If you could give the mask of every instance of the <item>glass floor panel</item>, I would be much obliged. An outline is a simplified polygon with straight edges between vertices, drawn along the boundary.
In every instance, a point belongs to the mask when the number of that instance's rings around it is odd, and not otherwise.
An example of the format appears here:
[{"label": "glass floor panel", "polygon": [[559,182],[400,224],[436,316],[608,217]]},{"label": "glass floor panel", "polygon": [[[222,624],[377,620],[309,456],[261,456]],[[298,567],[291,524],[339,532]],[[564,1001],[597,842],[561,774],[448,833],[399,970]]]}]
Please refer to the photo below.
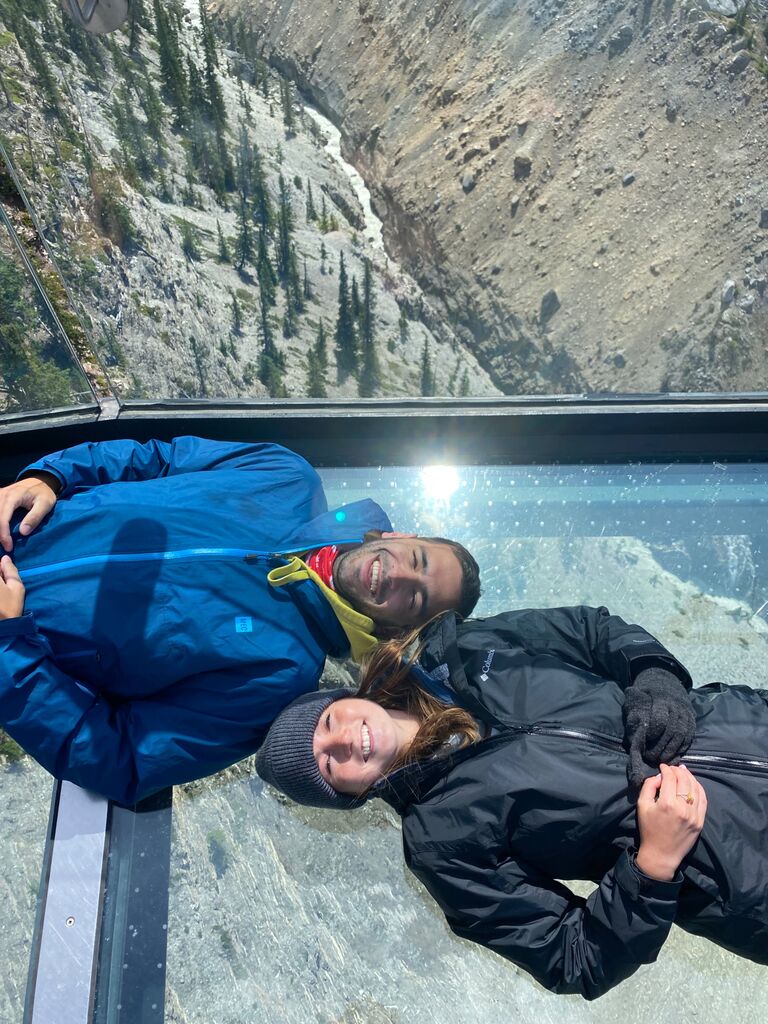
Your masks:
[{"label": "glass floor panel", "polygon": [[0,1021],[14,1024],[22,1019],[45,844],[48,818],[51,802],[51,777],[30,757],[24,753],[0,730],[0,908],[0,962],[3,966],[0,987]]},{"label": "glass floor panel", "polygon": [[[403,865],[397,816],[379,800],[352,814],[299,808],[268,790],[245,762],[215,777],[174,791],[165,1019],[173,1024],[308,1024],[399,1024],[403,1022],[473,1024],[484,1021],[550,1019],[684,1024],[719,1019],[735,1024],[759,1019],[768,999],[768,971],[674,928],[658,960],[594,1003],[550,994],[506,961],[450,934],[440,912]],[[768,599],[766,513],[768,505],[768,465],[704,466],[480,467],[422,471],[413,468],[329,469],[321,471],[331,506],[370,496],[386,507],[396,529],[457,538],[477,556],[485,585],[479,615],[517,607],[585,603],[602,605],[653,632],[689,667],[698,685],[717,679],[765,686],[768,633],[762,605]],[[325,684],[353,683],[350,664],[328,663]],[[573,888],[585,895],[592,885],[577,882]]]}]

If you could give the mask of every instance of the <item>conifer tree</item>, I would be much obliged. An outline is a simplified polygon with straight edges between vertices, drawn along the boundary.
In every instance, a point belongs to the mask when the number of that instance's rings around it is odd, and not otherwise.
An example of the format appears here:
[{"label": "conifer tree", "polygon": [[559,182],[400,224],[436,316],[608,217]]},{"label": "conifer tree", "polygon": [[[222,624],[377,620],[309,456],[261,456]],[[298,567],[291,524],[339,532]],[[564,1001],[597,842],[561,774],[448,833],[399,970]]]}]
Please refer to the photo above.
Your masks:
[{"label": "conifer tree", "polygon": [[230,293],[232,305],[232,333],[238,335],[242,335],[242,310],[236,294],[231,288]]},{"label": "conifer tree", "polygon": [[242,79],[239,79],[239,103],[242,108],[249,117],[252,113],[252,107],[247,93],[244,87]]},{"label": "conifer tree", "polygon": [[282,333],[284,338],[289,338],[294,336],[297,332],[297,318],[295,306],[289,294],[286,298],[285,308],[282,320]]},{"label": "conifer tree", "polygon": [[231,263],[231,257],[226,239],[223,233],[220,222],[217,220],[218,255],[218,263]]},{"label": "conifer tree", "polygon": [[260,288],[260,333],[262,345],[262,355],[274,361],[277,356],[277,351],[274,339],[274,332],[272,320],[269,314],[269,305],[265,300],[263,289]]},{"label": "conifer tree", "polygon": [[188,154],[188,161],[185,176],[185,186],[182,195],[182,202],[186,205],[194,207],[199,206],[199,198],[195,188],[195,171]]},{"label": "conifer tree", "polygon": [[309,301],[313,298],[313,294],[311,285],[308,274],[307,263],[306,256],[303,261],[303,298],[305,301]]},{"label": "conifer tree", "polygon": [[214,125],[221,129],[226,126],[227,118],[222,91],[216,73],[218,58],[213,31],[205,6],[204,0],[200,0],[200,12],[201,44],[204,61],[204,69],[203,73],[208,111]]},{"label": "conifer tree", "polygon": [[215,41],[215,36],[205,0],[199,0],[199,9],[201,33],[201,40],[203,52],[213,67],[219,67],[219,62]]},{"label": "conifer tree", "polygon": [[324,319],[321,317],[318,327],[315,342],[315,348],[319,367],[325,373],[328,367],[327,337],[326,332]]},{"label": "conifer tree", "polygon": [[149,19],[144,4],[144,0],[132,0],[129,9],[129,43],[128,50],[129,54],[133,55],[137,52],[142,30],[146,31],[150,29]]},{"label": "conifer tree", "polygon": [[293,225],[293,217],[289,190],[282,173],[279,177],[279,205],[277,221],[278,231],[276,256],[278,277],[285,283],[287,282],[290,268],[291,240]]},{"label": "conifer tree", "polygon": [[421,365],[420,383],[421,395],[427,397],[433,396],[435,384],[429,350],[428,340],[425,336]]},{"label": "conifer tree", "polygon": [[253,188],[253,152],[246,124],[241,122],[239,133],[236,167],[237,187],[241,198],[247,201],[252,196]]},{"label": "conifer tree", "polygon": [[319,223],[320,231],[323,233],[327,233],[329,229],[329,224],[326,200],[324,194],[321,198],[321,210]]},{"label": "conifer tree", "polygon": [[327,390],[321,378],[314,346],[311,346],[307,353],[307,371],[306,384],[307,396],[311,398],[322,398],[327,397]]},{"label": "conifer tree", "polygon": [[307,355],[307,391],[308,397],[317,398],[327,398],[327,367],[328,363],[327,350],[327,343],[324,322],[321,318],[318,328],[315,341],[310,348]]},{"label": "conifer tree", "polygon": [[199,261],[202,257],[197,242],[196,234],[192,225],[186,221],[182,221],[181,229],[182,231],[182,250],[188,261]]},{"label": "conifer tree", "polygon": [[308,177],[307,181],[306,198],[306,218],[308,223],[313,222],[317,220],[317,212],[315,207],[311,183]]},{"label": "conifer tree", "polygon": [[220,195],[223,191],[223,178],[216,151],[211,147],[210,131],[201,117],[195,115],[189,129],[189,146],[188,153],[191,165],[190,170],[193,181],[197,178],[204,183],[214,188]]},{"label": "conifer tree", "polygon": [[344,258],[343,251],[340,256],[339,277],[338,310],[335,332],[337,363],[340,379],[356,372],[357,368],[357,342],[353,318],[351,312],[348,278]]},{"label": "conifer tree", "polygon": [[305,308],[304,291],[298,268],[298,263],[295,245],[292,241],[290,249],[288,284],[290,293],[297,313],[303,312]]},{"label": "conifer tree", "polygon": [[293,95],[292,84],[289,79],[281,80],[281,99],[286,138],[291,138],[295,133],[295,117],[293,109]]},{"label": "conifer tree", "polygon": [[268,307],[274,306],[276,302],[275,292],[276,294],[277,276],[269,256],[265,230],[259,226],[258,233],[257,274],[261,291],[262,302]]},{"label": "conifer tree", "polygon": [[262,350],[259,361],[259,379],[267,387],[269,394],[273,397],[284,397],[286,393],[283,381],[285,362],[284,358],[278,351],[275,344],[272,325],[266,304],[262,300],[261,305],[261,328]]},{"label": "conifer tree", "polygon": [[269,100],[269,72],[266,62],[258,56],[255,61],[255,75],[256,83],[260,88],[262,95],[265,100]]},{"label": "conifer tree", "polygon": [[150,75],[145,72],[140,87],[136,89],[147,123],[147,130],[149,134],[157,144],[157,155],[158,159],[162,158],[164,151],[164,133],[165,119],[163,105],[154,86]]},{"label": "conifer tree", "polygon": [[455,365],[452,371],[447,385],[446,392],[449,395],[455,395],[455,386],[461,366],[461,356],[457,357]]},{"label": "conifer tree", "polygon": [[326,269],[327,251],[324,241],[321,238],[320,257],[320,270],[322,275],[325,275],[327,271]]},{"label": "conifer tree", "polygon": [[465,369],[462,378],[459,391],[460,397],[468,397],[470,394],[470,383],[469,378],[468,369]]},{"label": "conifer tree", "polygon": [[45,111],[55,117],[71,138],[72,130],[64,116],[61,104],[61,95],[50,67],[50,62],[38,43],[37,30],[32,28],[26,18],[19,12],[17,16],[8,19],[19,42],[29,59],[41,89],[42,97],[42,105]]},{"label": "conifer tree", "polygon": [[[139,174],[146,180],[154,178],[155,164],[151,159],[147,150],[147,142],[144,127],[136,116],[134,108],[125,86],[122,82],[115,94],[116,98],[113,102],[113,111],[116,117],[116,127],[118,127],[118,136],[132,157]],[[114,110],[119,104],[122,108],[121,113]],[[122,129],[123,135],[119,134]]]},{"label": "conifer tree", "polygon": [[253,234],[251,228],[250,219],[245,201],[241,196],[238,213],[238,233],[235,248],[235,266],[238,271],[242,271],[246,262],[252,262],[254,254]]},{"label": "conifer tree", "polygon": [[359,327],[361,324],[361,315],[362,307],[357,278],[353,274],[352,279],[350,301],[351,313],[356,325]]},{"label": "conifer tree", "polygon": [[375,299],[373,288],[371,260],[366,259],[364,263],[363,294],[360,323],[360,343],[362,351],[362,364],[359,383],[359,393],[361,397],[373,397],[380,384],[380,373],[375,344]]},{"label": "conifer tree", "polygon": [[[87,72],[95,81],[99,81],[105,69],[105,53],[94,36],[89,33],[81,31],[72,19],[63,19],[62,23],[64,43],[66,47],[80,58]],[[0,5],[0,17],[6,17],[3,12],[4,5]]]},{"label": "conifer tree", "polygon": [[187,57],[187,87],[188,105],[190,113],[202,119],[208,116],[208,104],[203,79],[197,66],[191,58]]},{"label": "conifer tree", "polygon": [[0,88],[3,93],[7,110],[8,109],[15,109],[16,106],[9,91],[5,77],[2,72],[2,66],[0,66]]},{"label": "conifer tree", "polygon": [[208,346],[203,342],[197,339],[194,335],[190,335],[189,340],[192,352],[195,367],[197,371],[199,386],[198,395],[194,397],[207,397],[208,393],[206,382],[205,361],[209,353]]},{"label": "conifer tree", "polygon": [[274,212],[266,181],[261,154],[255,143],[252,148],[251,171],[251,184],[253,200],[254,221],[268,234],[272,232],[274,221]]},{"label": "conifer tree", "polygon": [[164,3],[159,0],[153,0],[160,62],[160,71],[163,87],[174,110],[174,125],[178,128],[185,126],[188,121],[188,84],[186,79],[178,36],[177,20],[166,12]]},{"label": "conifer tree", "polygon": [[225,192],[232,192],[235,188],[235,172],[230,155],[226,137],[224,127],[220,125],[216,125],[215,131],[216,143],[216,149],[218,156],[218,161],[221,172],[222,187]]},{"label": "conifer tree", "polygon": [[174,201],[173,193],[163,167],[160,167],[158,174],[158,187],[157,196],[162,202],[169,203]]}]

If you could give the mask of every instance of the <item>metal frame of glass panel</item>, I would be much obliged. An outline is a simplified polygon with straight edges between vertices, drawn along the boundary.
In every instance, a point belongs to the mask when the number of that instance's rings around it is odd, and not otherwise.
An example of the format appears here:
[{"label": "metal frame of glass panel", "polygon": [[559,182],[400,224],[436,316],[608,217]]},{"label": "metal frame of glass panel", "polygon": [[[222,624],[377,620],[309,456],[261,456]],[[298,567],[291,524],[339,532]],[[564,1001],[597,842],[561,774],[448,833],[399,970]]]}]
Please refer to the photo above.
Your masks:
[{"label": "metal frame of glass panel", "polygon": [[182,434],[198,434],[218,439],[274,441],[293,448],[317,465],[415,464],[424,461],[455,461],[463,464],[603,461],[731,459],[745,461],[768,457],[768,395],[658,395],[487,399],[400,399],[334,403],[314,399],[285,402],[210,402],[188,401],[127,403],[107,417],[58,411],[48,417],[27,415],[1,420],[8,441],[0,454],[0,480],[8,480],[22,466],[42,454],[88,440],[169,438]]}]

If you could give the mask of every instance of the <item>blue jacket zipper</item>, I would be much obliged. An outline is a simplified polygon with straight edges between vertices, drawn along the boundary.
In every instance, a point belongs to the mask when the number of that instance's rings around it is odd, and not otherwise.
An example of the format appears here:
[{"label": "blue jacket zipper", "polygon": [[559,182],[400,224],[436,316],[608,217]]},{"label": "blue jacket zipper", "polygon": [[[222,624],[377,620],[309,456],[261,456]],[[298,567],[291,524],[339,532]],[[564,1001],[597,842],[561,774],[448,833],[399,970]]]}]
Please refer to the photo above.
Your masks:
[{"label": "blue jacket zipper", "polygon": [[[240,558],[249,563],[257,563],[261,558],[265,560],[303,552],[309,549],[305,546],[279,553],[269,552],[254,552],[250,549],[238,548],[194,548],[163,552],[150,552],[130,554],[116,554],[85,556],[47,565],[21,569],[22,580],[29,579],[49,573],[87,565],[107,564],[111,562],[124,563],[147,561],[168,561],[192,558],[213,558],[217,557]],[[358,544],[359,539],[333,541],[337,544]]]}]

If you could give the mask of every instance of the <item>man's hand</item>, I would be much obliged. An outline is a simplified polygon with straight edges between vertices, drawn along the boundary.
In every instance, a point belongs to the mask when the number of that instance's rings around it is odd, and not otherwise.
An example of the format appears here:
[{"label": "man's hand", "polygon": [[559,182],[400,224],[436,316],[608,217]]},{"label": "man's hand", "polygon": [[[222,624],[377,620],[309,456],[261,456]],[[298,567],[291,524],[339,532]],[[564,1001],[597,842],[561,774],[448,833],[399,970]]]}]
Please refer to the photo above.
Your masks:
[{"label": "man's hand", "polygon": [[5,554],[0,560],[0,620],[19,617],[23,614],[25,590],[17,569],[10,557]]},{"label": "man's hand", "polygon": [[10,522],[16,510],[22,508],[27,509],[28,513],[20,523],[20,532],[24,537],[35,529],[55,505],[60,484],[59,480],[51,474],[43,472],[21,480],[4,488],[0,488],[0,544],[7,553],[13,551],[13,544],[10,528]]}]

